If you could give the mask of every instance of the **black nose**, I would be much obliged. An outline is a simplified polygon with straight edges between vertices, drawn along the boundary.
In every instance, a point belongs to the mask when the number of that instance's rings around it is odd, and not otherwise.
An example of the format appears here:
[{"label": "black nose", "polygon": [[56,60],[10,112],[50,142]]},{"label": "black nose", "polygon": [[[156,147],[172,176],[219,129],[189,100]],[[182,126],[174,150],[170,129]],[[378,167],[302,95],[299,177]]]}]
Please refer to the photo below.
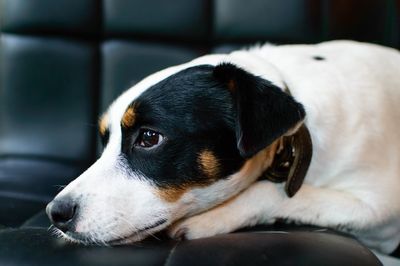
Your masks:
[{"label": "black nose", "polygon": [[64,232],[68,231],[73,223],[74,218],[76,213],[77,204],[69,198],[59,198],[61,199],[56,199],[49,203],[46,208],[46,212],[48,216],[51,221],[56,227]]}]

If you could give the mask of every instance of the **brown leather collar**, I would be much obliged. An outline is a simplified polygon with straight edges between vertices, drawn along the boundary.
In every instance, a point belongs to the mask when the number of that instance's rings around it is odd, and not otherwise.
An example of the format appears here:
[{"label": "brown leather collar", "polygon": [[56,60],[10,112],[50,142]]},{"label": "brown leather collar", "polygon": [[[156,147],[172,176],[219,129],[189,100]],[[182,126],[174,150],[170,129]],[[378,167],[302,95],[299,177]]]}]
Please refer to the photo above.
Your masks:
[{"label": "brown leather collar", "polygon": [[[260,180],[266,179],[273,182],[286,182],[285,186],[285,190],[288,197],[293,197],[301,187],[305,178],[308,169],[311,162],[313,148],[310,133],[306,126],[304,124],[292,135],[282,137],[281,143],[274,156],[272,164],[267,168],[259,179]],[[287,88],[285,91],[290,94]]]}]

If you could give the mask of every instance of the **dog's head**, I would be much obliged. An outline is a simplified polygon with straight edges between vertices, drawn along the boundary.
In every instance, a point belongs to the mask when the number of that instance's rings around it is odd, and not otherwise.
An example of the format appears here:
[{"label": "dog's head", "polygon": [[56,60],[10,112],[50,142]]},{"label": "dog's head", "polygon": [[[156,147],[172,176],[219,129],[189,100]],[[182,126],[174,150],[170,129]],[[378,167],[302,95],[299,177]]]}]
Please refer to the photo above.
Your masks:
[{"label": "dog's head", "polygon": [[96,163],[59,193],[47,208],[47,212],[54,225],[62,231],[64,236],[72,240],[105,244],[116,244],[134,242],[166,227],[178,219],[206,210],[224,201],[249,186],[265,170],[267,158],[263,151],[278,138],[297,126],[305,116],[304,108],[292,98],[270,82],[230,63],[215,65],[201,65],[168,69],[149,77],[119,97],[100,120],[100,132],[104,147],[103,153]]}]

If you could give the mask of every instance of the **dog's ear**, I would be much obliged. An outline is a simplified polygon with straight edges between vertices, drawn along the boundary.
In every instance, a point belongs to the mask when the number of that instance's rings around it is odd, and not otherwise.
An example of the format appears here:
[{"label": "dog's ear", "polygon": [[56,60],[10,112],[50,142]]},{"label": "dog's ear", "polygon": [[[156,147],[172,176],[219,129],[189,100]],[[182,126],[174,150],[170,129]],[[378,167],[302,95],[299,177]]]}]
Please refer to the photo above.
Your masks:
[{"label": "dog's ear", "polygon": [[279,137],[291,131],[295,131],[303,120],[305,116],[305,111],[302,105],[294,100],[295,99],[267,80],[256,76],[230,63],[223,63],[215,67],[213,71],[213,76],[227,88],[231,93],[233,100],[235,115],[235,126],[238,149],[242,157],[247,158],[252,156],[269,145]]}]

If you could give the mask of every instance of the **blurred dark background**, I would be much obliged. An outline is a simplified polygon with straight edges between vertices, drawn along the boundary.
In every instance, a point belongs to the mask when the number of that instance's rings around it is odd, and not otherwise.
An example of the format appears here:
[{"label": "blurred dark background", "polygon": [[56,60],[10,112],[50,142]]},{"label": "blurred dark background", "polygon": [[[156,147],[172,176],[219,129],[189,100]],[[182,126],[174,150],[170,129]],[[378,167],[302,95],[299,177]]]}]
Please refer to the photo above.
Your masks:
[{"label": "blurred dark background", "polygon": [[207,53],[224,52],[250,44],[266,42],[280,43],[312,43],[334,39],[352,39],[377,43],[400,48],[400,0],[174,0],[0,0],[1,38],[0,57],[0,224],[8,226],[18,226],[28,223],[32,216],[39,212],[63,185],[79,175],[98,155],[97,132],[97,117],[115,97],[147,75],[166,67],[182,63]]}]

